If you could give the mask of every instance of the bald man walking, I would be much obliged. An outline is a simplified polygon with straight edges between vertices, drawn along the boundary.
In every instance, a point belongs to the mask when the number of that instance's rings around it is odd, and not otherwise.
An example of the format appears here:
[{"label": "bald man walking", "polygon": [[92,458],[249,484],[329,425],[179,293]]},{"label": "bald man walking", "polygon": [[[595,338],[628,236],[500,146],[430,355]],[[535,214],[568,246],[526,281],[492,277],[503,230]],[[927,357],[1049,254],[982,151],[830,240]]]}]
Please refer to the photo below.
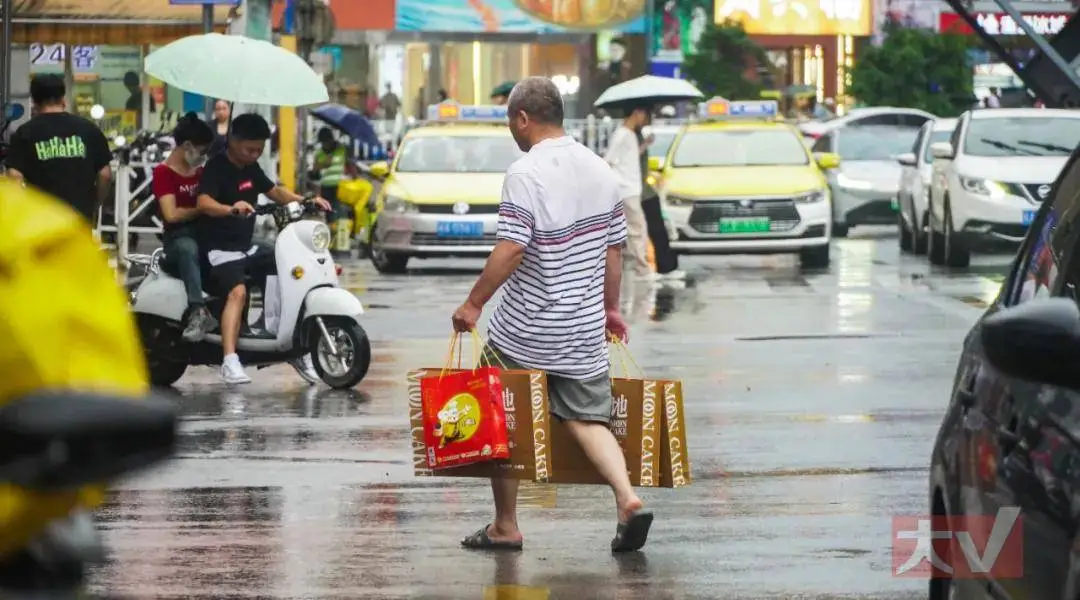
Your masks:
[{"label": "bald man walking", "polygon": [[[488,354],[496,357],[490,364],[546,371],[552,413],[561,420],[612,489],[615,496],[617,523],[612,552],[634,551],[644,546],[653,518],[631,486],[622,450],[609,428],[612,401],[606,331],[625,340],[629,332],[619,310],[623,247],[627,238],[627,227],[617,179],[607,162],[566,134],[561,94],[549,78],[531,77],[515,85],[508,99],[509,129],[525,155],[510,166],[505,178],[499,212],[497,242],[477,283],[451,320],[458,333],[474,329],[487,303],[505,283],[505,296],[490,320]],[[524,546],[516,515],[517,479],[494,478],[495,521],[461,541],[466,548],[520,550]]]}]

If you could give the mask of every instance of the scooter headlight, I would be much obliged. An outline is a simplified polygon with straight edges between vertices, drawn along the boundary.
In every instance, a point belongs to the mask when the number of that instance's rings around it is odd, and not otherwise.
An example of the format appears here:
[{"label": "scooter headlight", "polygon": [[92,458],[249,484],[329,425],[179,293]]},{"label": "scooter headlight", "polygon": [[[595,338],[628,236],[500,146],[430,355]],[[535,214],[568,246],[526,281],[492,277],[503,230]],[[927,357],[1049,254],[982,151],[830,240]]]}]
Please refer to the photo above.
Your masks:
[{"label": "scooter headlight", "polygon": [[312,246],[316,252],[325,252],[329,247],[331,239],[331,233],[329,227],[322,223],[318,223],[312,231],[311,242]]}]

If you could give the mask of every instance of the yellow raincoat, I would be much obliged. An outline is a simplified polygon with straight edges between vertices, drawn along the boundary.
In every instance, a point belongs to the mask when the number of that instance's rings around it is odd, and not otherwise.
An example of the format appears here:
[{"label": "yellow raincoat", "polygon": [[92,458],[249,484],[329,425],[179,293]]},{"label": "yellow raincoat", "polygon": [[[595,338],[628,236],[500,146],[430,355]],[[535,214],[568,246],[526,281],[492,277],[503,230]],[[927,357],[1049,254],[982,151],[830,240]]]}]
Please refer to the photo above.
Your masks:
[{"label": "yellow raincoat", "polygon": [[[84,392],[106,392],[118,397],[145,398],[150,391],[145,361],[127,300],[87,222],[72,209],[50,197],[0,178],[0,405],[36,391],[69,389]],[[12,553],[40,534],[49,522],[68,515],[75,508],[94,508],[103,501],[104,491],[102,487],[88,487],[76,492],[56,493],[34,492],[0,482],[0,558]]]}]

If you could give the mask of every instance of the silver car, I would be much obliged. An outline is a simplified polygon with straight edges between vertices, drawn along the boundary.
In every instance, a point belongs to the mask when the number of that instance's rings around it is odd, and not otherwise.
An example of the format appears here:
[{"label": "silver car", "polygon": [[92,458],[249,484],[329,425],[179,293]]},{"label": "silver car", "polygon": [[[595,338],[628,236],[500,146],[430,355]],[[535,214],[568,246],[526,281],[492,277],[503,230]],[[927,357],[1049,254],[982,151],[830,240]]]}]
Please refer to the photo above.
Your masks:
[{"label": "silver car", "polygon": [[833,215],[832,235],[844,238],[851,227],[859,225],[896,224],[895,205],[901,177],[901,168],[896,159],[898,155],[910,151],[919,132],[920,126],[862,125],[836,128],[819,138],[812,147],[813,152],[833,152],[841,157],[841,168],[828,171],[828,176],[832,199]]},{"label": "silver car", "polygon": [[899,242],[901,251],[922,254],[927,251],[928,201],[934,158],[930,147],[936,143],[950,141],[958,122],[956,118],[945,118],[927,122],[920,131],[911,151],[901,154],[896,158],[903,171],[898,197],[898,216]]}]

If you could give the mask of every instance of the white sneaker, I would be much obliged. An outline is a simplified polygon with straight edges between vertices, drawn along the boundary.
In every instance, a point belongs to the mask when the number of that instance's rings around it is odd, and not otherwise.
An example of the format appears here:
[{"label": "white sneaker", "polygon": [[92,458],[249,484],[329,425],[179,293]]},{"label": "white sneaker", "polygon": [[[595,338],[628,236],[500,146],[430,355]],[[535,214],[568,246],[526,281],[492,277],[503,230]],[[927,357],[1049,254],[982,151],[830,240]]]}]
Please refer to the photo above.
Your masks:
[{"label": "white sneaker", "polygon": [[234,354],[226,356],[221,367],[221,376],[224,382],[228,384],[244,384],[252,382],[245,372],[243,367],[237,355]]},{"label": "white sneaker", "polygon": [[318,373],[315,371],[310,353],[304,355],[300,358],[288,362],[297,372],[302,378],[310,384],[314,385],[318,383],[319,379]]},{"label": "white sneaker", "polygon": [[680,280],[685,280],[687,275],[686,272],[678,269],[677,269],[660,276],[662,279],[671,281]]}]

